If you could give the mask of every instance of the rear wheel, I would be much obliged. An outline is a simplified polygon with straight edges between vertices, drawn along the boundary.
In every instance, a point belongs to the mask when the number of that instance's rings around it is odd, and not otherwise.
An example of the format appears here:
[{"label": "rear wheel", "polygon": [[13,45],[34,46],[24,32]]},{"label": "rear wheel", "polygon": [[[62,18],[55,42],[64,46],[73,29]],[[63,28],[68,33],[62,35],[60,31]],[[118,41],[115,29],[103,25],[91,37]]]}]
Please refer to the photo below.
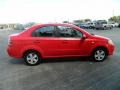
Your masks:
[{"label": "rear wheel", "polygon": [[96,61],[100,61],[98,62],[103,61],[106,59],[107,55],[107,51],[103,48],[99,48],[95,50],[94,49],[92,56],[92,58]]},{"label": "rear wheel", "polygon": [[28,65],[33,66],[40,64],[41,60],[39,53],[35,51],[29,51],[25,53],[24,56],[25,63]]}]

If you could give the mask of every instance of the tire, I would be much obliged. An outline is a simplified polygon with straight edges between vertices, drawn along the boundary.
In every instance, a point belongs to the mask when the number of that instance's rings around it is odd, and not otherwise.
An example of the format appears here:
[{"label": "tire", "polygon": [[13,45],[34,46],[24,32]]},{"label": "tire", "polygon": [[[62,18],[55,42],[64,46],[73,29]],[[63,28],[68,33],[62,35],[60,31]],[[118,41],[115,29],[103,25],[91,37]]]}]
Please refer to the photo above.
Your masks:
[{"label": "tire", "polygon": [[106,27],[101,28],[104,30],[106,30]]},{"label": "tire", "polygon": [[99,28],[96,28],[96,30],[99,30]]},{"label": "tire", "polygon": [[92,29],[92,26],[90,26],[89,29]]},{"label": "tire", "polygon": [[95,61],[99,62],[104,61],[107,57],[107,50],[103,48],[97,48],[99,49],[95,49],[92,54],[92,59]]},{"label": "tire", "polygon": [[112,27],[114,26],[110,27],[110,29],[114,28]]},{"label": "tire", "polygon": [[24,56],[25,63],[30,66],[34,66],[40,64],[41,60],[40,55],[38,52],[34,51],[29,51],[25,53]]}]

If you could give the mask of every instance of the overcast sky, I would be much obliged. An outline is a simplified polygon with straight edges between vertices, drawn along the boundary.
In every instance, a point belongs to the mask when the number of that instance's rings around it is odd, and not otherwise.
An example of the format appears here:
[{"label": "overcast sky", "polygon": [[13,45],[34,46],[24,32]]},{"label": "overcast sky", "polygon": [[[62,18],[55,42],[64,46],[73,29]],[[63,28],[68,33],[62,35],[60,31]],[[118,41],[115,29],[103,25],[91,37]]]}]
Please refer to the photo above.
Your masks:
[{"label": "overcast sky", "polygon": [[72,20],[88,18],[95,20],[93,19],[107,19],[112,16],[115,15],[120,15],[120,0],[0,0],[0,23],[23,23],[30,22],[32,21],[41,23],[54,22],[60,22],[66,20],[72,21]]}]

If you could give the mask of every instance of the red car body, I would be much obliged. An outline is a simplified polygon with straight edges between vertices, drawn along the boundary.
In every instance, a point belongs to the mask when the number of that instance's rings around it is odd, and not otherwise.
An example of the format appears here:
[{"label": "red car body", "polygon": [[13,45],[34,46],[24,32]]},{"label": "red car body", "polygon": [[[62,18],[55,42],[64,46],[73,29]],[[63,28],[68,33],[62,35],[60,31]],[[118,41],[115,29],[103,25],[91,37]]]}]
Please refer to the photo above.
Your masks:
[{"label": "red car body", "polygon": [[[34,50],[40,53],[41,57],[44,58],[52,58],[61,57],[85,56],[91,56],[91,55],[96,48],[105,48],[107,52],[108,55],[112,55],[115,47],[111,40],[107,38],[101,36],[93,35],[82,29],[76,26],[68,24],[42,24],[31,27],[27,30],[25,30],[22,32],[18,34],[14,34],[9,36],[9,42],[7,50],[8,54],[12,57],[19,58],[23,58],[25,53],[26,52],[30,50]],[[42,36],[36,37],[38,36],[33,36],[32,33],[36,31],[36,30],[40,28],[47,27],[47,26],[58,27],[58,26],[67,27],[74,29],[74,30],[82,33],[82,37],[74,37],[58,36]],[[67,35],[66,33],[65,35]]]}]

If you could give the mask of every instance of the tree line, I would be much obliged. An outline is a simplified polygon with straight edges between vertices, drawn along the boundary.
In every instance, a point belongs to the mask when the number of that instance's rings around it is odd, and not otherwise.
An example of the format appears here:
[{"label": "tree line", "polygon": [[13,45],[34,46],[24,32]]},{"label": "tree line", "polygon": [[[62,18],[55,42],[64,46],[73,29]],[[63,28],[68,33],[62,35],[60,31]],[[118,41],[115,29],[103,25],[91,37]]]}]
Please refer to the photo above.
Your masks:
[{"label": "tree line", "polygon": [[[114,16],[109,18],[108,21],[116,23],[120,23],[120,15],[118,16]],[[74,20],[73,22],[77,23],[90,22],[93,20],[89,19],[81,19],[79,20]],[[69,23],[69,21],[63,21],[63,23]]]},{"label": "tree line", "polygon": [[114,16],[109,18],[109,21],[114,21],[112,22],[120,23],[120,15],[118,16]]}]

